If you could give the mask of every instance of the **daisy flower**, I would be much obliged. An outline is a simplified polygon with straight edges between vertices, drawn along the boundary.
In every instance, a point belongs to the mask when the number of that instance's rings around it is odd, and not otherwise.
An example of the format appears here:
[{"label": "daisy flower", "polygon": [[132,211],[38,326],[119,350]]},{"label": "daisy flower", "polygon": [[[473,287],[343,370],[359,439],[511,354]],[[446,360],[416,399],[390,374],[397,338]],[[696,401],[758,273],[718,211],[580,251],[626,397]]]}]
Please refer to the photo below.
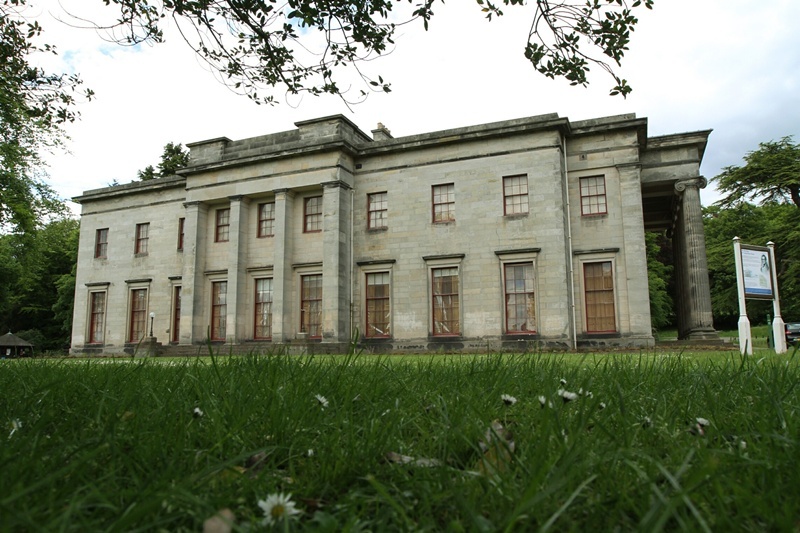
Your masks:
[{"label": "daisy flower", "polygon": [[262,521],[262,525],[272,525],[284,519],[288,520],[296,515],[300,514],[300,510],[296,509],[295,504],[291,499],[291,494],[278,493],[269,495],[265,500],[259,500],[258,505],[264,513],[265,517]]},{"label": "daisy flower", "polygon": [[541,408],[544,408],[546,405],[547,401],[545,396],[541,395],[537,397],[540,404]]},{"label": "daisy flower", "polygon": [[200,418],[203,417],[204,413],[203,412],[199,407],[195,407],[192,412],[194,417],[196,418]]},{"label": "daisy flower", "polygon": [[503,394],[502,393],[501,398],[503,402],[506,406],[510,406],[514,405],[517,401],[517,399],[513,396],[507,394]]},{"label": "daisy flower", "polygon": [[696,420],[697,424],[701,426],[706,427],[710,425],[710,422],[706,419],[701,417],[697,417]]},{"label": "daisy flower", "polygon": [[315,397],[316,399],[323,409],[327,407],[328,407],[329,403],[327,399],[323,396],[319,394],[316,394]]},{"label": "daisy flower", "polygon": [[559,389],[558,394],[562,399],[564,403],[567,403],[574,400],[578,399],[578,394],[563,389]]}]

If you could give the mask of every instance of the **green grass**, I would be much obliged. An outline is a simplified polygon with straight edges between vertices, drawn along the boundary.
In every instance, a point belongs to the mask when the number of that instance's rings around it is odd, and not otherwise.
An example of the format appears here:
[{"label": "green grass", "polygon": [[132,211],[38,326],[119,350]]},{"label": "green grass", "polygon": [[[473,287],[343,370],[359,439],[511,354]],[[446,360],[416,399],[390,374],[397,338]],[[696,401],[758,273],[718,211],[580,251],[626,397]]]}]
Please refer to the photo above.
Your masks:
[{"label": "green grass", "polygon": [[[795,530],[800,522],[800,367],[797,354],[742,359],[736,351],[708,355],[636,352],[624,354],[426,357],[413,358],[249,356],[178,360],[13,360],[0,363],[0,443],[0,530],[91,531],[199,531],[205,519],[228,507],[236,516],[236,531],[262,530],[258,500],[277,492],[290,493],[302,514],[283,528],[320,531],[673,530]],[[485,453],[480,444],[494,419],[513,433],[513,452],[502,438]],[[390,451],[435,465],[402,464],[386,459]],[[557,391],[584,392],[576,401],[564,403]],[[697,417],[710,421],[702,436],[697,431]],[[500,395],[512,395],[519,401],[506,407]],[[324,408],[314,395],[323,395],[330,403]]]}]

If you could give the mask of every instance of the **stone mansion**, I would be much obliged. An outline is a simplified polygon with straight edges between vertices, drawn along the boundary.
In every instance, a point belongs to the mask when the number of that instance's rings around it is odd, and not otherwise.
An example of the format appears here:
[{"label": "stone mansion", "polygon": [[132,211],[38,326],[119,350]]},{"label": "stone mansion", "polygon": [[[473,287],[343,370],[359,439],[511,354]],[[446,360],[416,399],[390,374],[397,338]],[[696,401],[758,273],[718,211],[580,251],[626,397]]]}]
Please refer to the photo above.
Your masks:
[{"label": "stone mansion", "polygon": [[680,338],[714,339],[699,192],[707,183],[698,173],[710,130],[648,138],[647,119],[628,114],[575,122],[550,114],[396,138],[381,124],[368,135],[341,114],[297,123],[295,129],[237,141],[222,137],[189,144],[190,164],[174,176],[87,191],[75,199],[82,207],[72,340],[72,353],[133,353],[145,338],[162,353],[186,353],[210,342],[229,345],[237,352],[270,350],[341,352],[355,339],[365,350],[385,353],[571,349],[611,346],[652,346],[644,231],[666,231],[673,243]]}]

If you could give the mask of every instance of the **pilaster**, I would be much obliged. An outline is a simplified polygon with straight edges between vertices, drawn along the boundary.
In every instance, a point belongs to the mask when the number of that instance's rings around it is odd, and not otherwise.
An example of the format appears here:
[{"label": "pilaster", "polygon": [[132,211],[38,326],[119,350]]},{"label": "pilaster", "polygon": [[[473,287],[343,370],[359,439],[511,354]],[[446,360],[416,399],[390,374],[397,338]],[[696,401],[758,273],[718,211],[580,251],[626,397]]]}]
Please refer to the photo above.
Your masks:
[{"label": "pilaster", "polygon": [[350,334],[350,306],[352,231],[352,198],[351,187],[342,180],[322,183],[323,191],[323,310],[322,324],[323,330],[323,342],[348,342]]},{"label": "pilaster", "polygon": [[295,193],[287,189],[279,189],[274,191],[275,196],[274,247],[273,282],[273,305],[272,334],[273,342],[277,343],[289,341],[294,330],[291,321],[293,317],[291,295],[293,285],[292,281],[293,231],[292,223],[293,215],[293,208]]},{"label": "pilaster", "polygon": [[245,339],[248,314],[247,309],[245,263],[247,251],[247,233],[249,217],[249,198],[240,195],[229,197],[230,203],[230,230],[229,237],[227,279],[228,283],[226,329],[228,343],[235,344]]},{"label": "pilaster", "polygon": [[181,281],[182,285],[181,300],[180,334],[179,344],[190,344],[201,341],[206,338],[205,326],[203,318],[203,280],[204,260],[206,252],[206,232],[208,209],[206,205],[200,202],[185,202],[183,267]]}]

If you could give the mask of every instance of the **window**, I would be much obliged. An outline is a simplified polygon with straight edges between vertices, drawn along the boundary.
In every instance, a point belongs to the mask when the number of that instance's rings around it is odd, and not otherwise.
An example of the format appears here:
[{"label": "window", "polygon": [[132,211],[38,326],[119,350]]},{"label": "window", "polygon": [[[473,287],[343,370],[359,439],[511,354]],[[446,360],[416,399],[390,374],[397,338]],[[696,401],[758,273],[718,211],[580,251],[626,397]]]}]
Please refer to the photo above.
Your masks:
[{"label": "window", "polygon": [[526,214],[529,210],[528,197],[528,182],[527,175],[521,175],[517,176],[503,177],[504,209],[504,215]]},{"label": "window", "polygon": [[322,274],[308,275],[301,276],[301,316],[300,333],[307,333],[309,338],[321,338],[322,334],[321,322],[322,314]]},{"label": "window", "polygon": [[584,264],[584,273],[586,312],[586,328],[588,333],[616,332],[615,322],[614,291],[612,265],[611,261],[604,261]]},{"label": "window", "polygon": [[173,290],[173,317],[171,329],[171,342],[178,342],[180,338],[180,322],[181,308],[182,286],[175,286]]},{"label": "window", "polygon": [[366,337],[389,337],[391,333],[390,328],[390,272],[366,273]]},{"label": "window", "polygon": [[229,242],[230,218],[230,208],[225,208],[216,210],[215,242]]},{"label": "window", "polygon": [[149,232],[149,223],[136,224],[135,249],[135,254],[142,255],[148,254]]},{"label": "window", "polygon": [[607,214],[605,180],[603,176],[598,177],[592,177],[580,178],[581,210],[582,215]]},{"label": "window", "polygon": [[147,316],[147,289],[133,289],[130,293],[131,298],[130,303],[130,322],[128,342],[137,342],[146,336]]},{"label": "window", "polygon": [[317,232],[322,231],[322,196],[308,197],[304,201],[304,233]]},{"label": "window", "polygon": [[505,286],[505,299],[506,333],[536,333],[534,285],[534,274],[533,263],[504,264]]},{"label": "window", "polygon": [[269,203],[265,203],[259,204],[258,211],[258,225],[257,236],[260,237],[274,236],[275,202],[271,202]]},{"label": "window", "polygon": [[177,251],[183,251],[184,247],[184,234],[185,218],[181,217],[178,221],[178,232]]},{"label": "window", "polygon": [[90,295],[90,313],[89,344],[98,344],[103,343],[104,337],[104,325],[106,292],[92,292]]},{"label": "window", "polygon": [[457,266],[446,268],[436,268],[432,270],[432,292],[433,300],[432,304],[433,316],[433,336],[439,336],[460,335],[459,283],[459,274]]},{"label": "window", "polygon": [[455,207],[454,184],[449,184],[432,186],[433,206],[433,223],[445,223],[455,221]]},{"label": "window", "polygon": [[387,192],[382,192],[380,193],[376,193],[368,194],[368,229],[374,229],[385,228],[388,226],[387,211]]},{"label": "window", "polygon": [[211,324],[211,340],[218,341],[224,341],[226,337],[227,299],[227,281],[212,282],[212,301]]},{"label": "window", "polygon": [[255,321],[254,338],[259,339],[272,339],[272,312],[273,290],[273,280],[269,278],[256,279],[255,296]]},{"label": "window", "polygon": [[108,228],[103,228],[96,231],[95,253],[94,258],[107,258],[108,236]]}]

